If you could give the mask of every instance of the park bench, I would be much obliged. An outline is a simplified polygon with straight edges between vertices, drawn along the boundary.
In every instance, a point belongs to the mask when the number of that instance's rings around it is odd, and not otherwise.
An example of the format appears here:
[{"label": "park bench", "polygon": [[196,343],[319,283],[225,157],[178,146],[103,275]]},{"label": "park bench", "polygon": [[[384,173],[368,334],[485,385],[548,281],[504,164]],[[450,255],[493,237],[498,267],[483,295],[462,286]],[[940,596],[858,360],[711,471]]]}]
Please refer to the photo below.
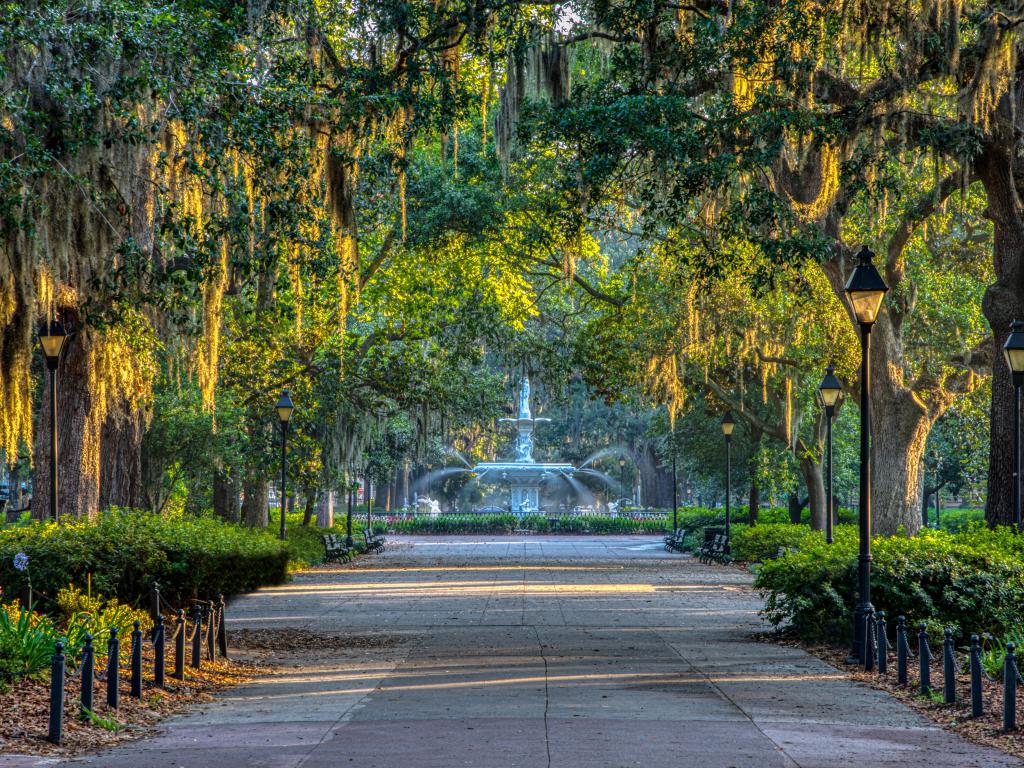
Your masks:
[{"label": "park bench", "polygon": [[678,528],[669,535],[664,537],[665,547],[667,551],[677,551],[681,552],[685,550],[685,541],[688,534],[689,530],[685,528]]},{"label": "park bench", "polygon": [[322,535],[325,552],[326,561],[339,560],[346,562],[352,558],[352,550],[338,537],[332,534]]},{"label": "park bench", "polygon": [[364,535],[366,550],[367,552],[376,551],[382,551],[385,546],[385,537],[381,534],[375,534],[371,529],[367,528],[364,531]]},{"label": "park bench", "polygon": [[699,560],[704,563],[717,562],[723,563],[731,561],[731,556],[727,550],[727,540],[724,534],[718,533],[713,533],[706,531],[706,538],[699,551]]}]

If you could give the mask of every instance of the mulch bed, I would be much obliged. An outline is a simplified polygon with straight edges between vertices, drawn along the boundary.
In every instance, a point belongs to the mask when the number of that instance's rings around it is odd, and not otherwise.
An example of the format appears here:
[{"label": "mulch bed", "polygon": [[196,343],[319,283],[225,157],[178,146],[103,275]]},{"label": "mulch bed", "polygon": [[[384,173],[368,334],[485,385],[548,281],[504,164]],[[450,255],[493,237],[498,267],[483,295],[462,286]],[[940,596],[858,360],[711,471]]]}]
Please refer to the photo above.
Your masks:
[{"label": "mulch bed", "polygon": [[116,711],[106,705],[106,682],[97,680],[94,692],[94,714],[105,721],[106,727],[80,718],[81,677],[68,678],[65,685],[65,709],[62,744],[58,746],[47,741],[50,705],[49,671],[34,678],[23,678],[0,688],[0,754],[7,753],[49,756],[68,756],[94,751],[124,741],[137,739],[152,733],[160,721],[194,703],[212,699],[212,694],[245,682],[269,671],[266,667],[231,660],[203,661],[201,671],[186,666],[184,682],[170,677],[173,667],[173,651],[169,650],[164,689],[153,688],[152,675],[152,648],[144,651],[144,682],[141,700],[130,697],[130,668],[123,667],[120,674],[120,706]]},{"label": "mulch bed", "polygon": [[363,649],[378,649],[396,647],[403,639],[392,635],[376,634],[323,634],[296,628],[285,629],[241,629],[231,630],[229,635],[232,646],[243,650],[288,652]]},{"label": "mulch bed", "polygon": [[1010,732],[1002,731],[1003,701],[1003,684],[1001,680],[990,680],[982,674],[984,714],[977,718],[971,718],[969,671],[962,653],[958,652],[958,660],[963,672],[956,679],[956,703],[948,705],[942,702],[944,682],[941,645],[932,648],[933,658],[930,668],[931,697],[921,697],[917,657],[913,655],[908,664],[908,686],[901,686],[896,683],[896,662],[894,650],[890,654],[887,674],[883,677],[875,672],[868,673],[845,662],[850,650],[821,645],[808,645],[783,635],[767,634],[762,639],[800,648],[832,665],[849,678],[889,693],[919,713],[929,718],[945,729],[952,731],[970,741],[992,747],[1024,759],[1024,687],[1017,687],[1017,730]]}]

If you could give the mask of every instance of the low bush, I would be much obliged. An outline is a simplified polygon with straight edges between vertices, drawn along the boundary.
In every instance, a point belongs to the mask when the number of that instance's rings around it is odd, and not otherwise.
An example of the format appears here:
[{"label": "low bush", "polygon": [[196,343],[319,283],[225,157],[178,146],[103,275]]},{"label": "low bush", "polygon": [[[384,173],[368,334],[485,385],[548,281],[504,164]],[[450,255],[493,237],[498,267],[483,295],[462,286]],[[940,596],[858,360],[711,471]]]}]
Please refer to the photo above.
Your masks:
[{"label": "low bush", "polygon": [[761,524],[757,526],[738,528],[732,532],[731,548],[735,559],[752,562],[775,558],[780,549],[799,548],[803,543],[805,538],[813,533],[809,527],[803,524],[780,523],[776,524]]},{"label": "low bush", "polygon": [[943,510],[940,517],[940,527],[944,530],[954,533],[964,532],[973,527],[981,527],[985,525],[984,509],[953,509],[951,510]]},{"label": "low bush", "polygon": [[[91,574],[92,590],[135,606],[143,605],[154,582],[158,582],[165,598],[178,606],[192,598],[234,594],[286,580],[291,550],[268,532],[249,530],[213,519],[192,517],[162,517],[139,511],[113,509],[99,516],[95,521],[70,521],[59,524],[37,522],[24,526],[0,529],[0,586],[6,594],[17,594],[30,580],[36,594],[53,601],[60,590],[69,585],[85,586]],[[15,569],[14,558],[20,551],[28,555],[28,569]],[[51,602],[42,607],[48,611],[57,607]]]},{"label": "low bush", "polygon": [[[972,633],[988,632],[1000,637],[1018,626],[1024,611],[1024,565],[1021,558],[1024,543],[1007,528],[995,530],[973,529],[961,535],[927,529],[914,537],[875,538],[873,542],[872,601],[876,609],[884,610],[891,620],[903,614],[911,626],[924,621],[936,637],[949,626],[960,641]],[[754,583],[765,599],[764,616],[776,627],[786,626],[808,641],[844,641],[850,634],[850,610],[854,604],[857,578],[857,536],[854,527],[837,527],[835,543],[828,546],[820,533],[809,533],[802,538],[799,550],[777,559],[764,561]]]}]

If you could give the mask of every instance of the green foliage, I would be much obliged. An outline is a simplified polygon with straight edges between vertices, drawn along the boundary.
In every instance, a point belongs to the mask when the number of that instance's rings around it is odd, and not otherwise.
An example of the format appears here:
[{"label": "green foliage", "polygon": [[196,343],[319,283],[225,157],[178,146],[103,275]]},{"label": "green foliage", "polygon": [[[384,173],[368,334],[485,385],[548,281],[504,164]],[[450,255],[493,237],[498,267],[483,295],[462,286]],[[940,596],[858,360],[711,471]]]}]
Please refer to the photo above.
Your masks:
[{"label": "green foliage", "polygon": [[64,637],[52,620],[14,604],[0,607],[0,682],[17,676],[37,674],[49,666],[55,643]]},{"label": "green foliage", "polygon": [[[128,637],[134,629],[134,622],[138,621],[143,632],[147,632],[153,625],[148,611],[135,609],[113,598],[105,601],[101,596],[90,596],[82,592],[78,587],[68,586],[57,593],[56,602],[62,612],[65,625],[69,628],[69,632],[82,635],[89,633],[95,638],[99,638],[115,627],[121,637]],[[76,649],[80,647],[80,643],[73,642],[76,638],[69,637],[69,648]],[[122,653],[129,653],[131,649],[122,645]]]},{"label": "green foliage", "polygon": [[[994,530],[976,529],[960,534],[926,530],[911,538],[877,538],[873,541],[872,600],[877,610],[884,610],[891,619],[903,614],[910,625],[924,621],[935,634],[949,626],[960,640],[969,634],[987,632],[999,635],[1018,625],[1024,608],[1024,566],[1021,561],[1022,543],[1008,528]],[[765,598],[764,616],[776,627],[786,626],[805,640],[843,641],[849,634],[849,615],[855,599],[857,564],[857,535],[852,527],[838,527],[834,545],[827,545],[820,533],[810,533],[801,538],[799,551],[763,563],[754,582]]]},{"label": "green foliage", "polygon": [[772,523],[738,529],[732,533],[731,544],[734,558],[742,561],[759,562],[774,558],[780,549],[798,548],[812,532],[808,526],[800,524],[782,523]]},{"label": "green foliage", "polygon": [[249,530],[208,518],[180,517],[166,518],[139,511],[114,509],[99,516],[96,521],[71,521],[60,524],[40,523],[0,530],[0,584],[5,592],[16,592],[25,584],[24,575],[13,568],[13,556],[21,550],[29,555],[33,588],[52,599],[68,584],[83,585],[91,573],[93,590],[132,605],[142,605],[154,582],[159,583],[163,596],[177,606],[192,598],[235,594],[286,580],[290,550],[268,533]]}]

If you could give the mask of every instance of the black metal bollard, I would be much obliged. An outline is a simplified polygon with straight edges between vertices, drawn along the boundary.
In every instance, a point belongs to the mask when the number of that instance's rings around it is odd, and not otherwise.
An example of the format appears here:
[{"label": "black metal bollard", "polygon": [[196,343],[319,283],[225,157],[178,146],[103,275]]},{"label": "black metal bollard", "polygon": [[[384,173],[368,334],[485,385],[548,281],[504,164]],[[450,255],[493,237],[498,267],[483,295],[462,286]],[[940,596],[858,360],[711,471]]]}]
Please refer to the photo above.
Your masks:
[{"label": "black metal bollard", "polygon": [[65,664],[64,643],[59,641],[55,643],[51,666],[51,680],[48,740],[55,744],[61,744],[64,701],[64,686]]},{"label": "black metal bollard", "polygon": [[84,638],[81,667],[81,693],[80,714],[83,719],[87,719],[87,712],[92,712],[93,708],[94,679],[95,669],[93,638],[87,633]]},{"label": "black metal bollard", "polygon": [[875,651],[874,632],[875,626],[874,609],[870,607],[865,610],[864,620],[865,624],[864,629],[864,639],[863,643],[864,657],[864,669],[867,673],[873,671],[875,666]]},{"label": "black metal bollard", "polygon": [[164,687],[165,665],[165,632],[164,619],[162,615],[158,614],[155,620],[153,635],[154,651],[154,685],[157,687]]},{"label": "black metal bollard", "polygon": [[120,642],[118,635],[118,628],[110,628],[110,638],[108,642],[107,690],[107,704],[112,708],[117,709],[119,705],[119,664]]},{"label": "black metal bollard", "polygon": [[883,675],[887,674],[887,668],[889,647],[887,637],[887,628],[884,611],[877,611],[876,631],[877,643],[877,669],[879,674]]},{"label": "black metal bollard", "polygon": [[140,622],[135,620],[133,631],[131,637],[131,680],[130,695],[136,699],[140,699],[142,695],[142,633],[140,629]]},{"label": "black metal bollard", "polygon": [[211,601],[208,606],[204,606],[204,612],[207,617],[206,643],[207,649],[207,657],[210,662],[215,661],[215,645],[218,615],[215,603]]},{"label": "black metal bollard", "polygon": [[186,626],[185,613],[184,609],[180,609],[176,621],[175,650],[175,670],[173,676],[179,680],[184,680],[185,654],[185,642]]},{"label": "black metal bollard", "polygon": [[202,608],[199,604],[195,604],[192,613],[193,622],[192,651],[191,666],[196,669],[201,669],[201,657],[202,637],[203,615]]},{"label": "black metal bollard", "polygon": [[982,682],[981,648],[978,635],[971,635],[970,657],[971,698],[972,708],[972,717],[980,717],[983,713]]},{"label": "black metal bollard", "polygon": [[1018,671],[1015,654],[1015,643],[1007,643],[1004,661],[1004,700],[1003,729],[1009,731],[1016,729],[1016,692]]},{"label": "black metal bollard", "polygon": [[162,606],[160,588],[158,582],[154,582],[151,594],[151,599],[150,614],[155,623],[158,616],[162,615]]},{"label": "black metal bollard", "polygon": [[900,615],[897,620],[897,628],[896,632],[897,646],[897,683],[904,686],[908,684],[908,669],[909,645],[905,620],[905,616]]},{"label": "black metal bollard", "polygon": [[952,628],[945,628],[944,635],[943,651],[944,703],[948,704],[952,704],[956,702],[956,676],[955,659],[954,655],[955,651]]},{"label": "black metal bollard", "polygon": [[219,622],[218,627],[218,641],[220,654],[223,659],[227,659],[227,643],[225,622],[226,614],[226,605],[224,595],[220,594],[218,597]]},{"label": "black metal bollard", "polygon": [[926,630],[926,625],[922,622],[919,626],[920,629],[918,638],[919,642],[919,648],[920,694],[927,697],[931,692],[930,677],[930,664],[931,654],[928,644],[929,636]]}]

